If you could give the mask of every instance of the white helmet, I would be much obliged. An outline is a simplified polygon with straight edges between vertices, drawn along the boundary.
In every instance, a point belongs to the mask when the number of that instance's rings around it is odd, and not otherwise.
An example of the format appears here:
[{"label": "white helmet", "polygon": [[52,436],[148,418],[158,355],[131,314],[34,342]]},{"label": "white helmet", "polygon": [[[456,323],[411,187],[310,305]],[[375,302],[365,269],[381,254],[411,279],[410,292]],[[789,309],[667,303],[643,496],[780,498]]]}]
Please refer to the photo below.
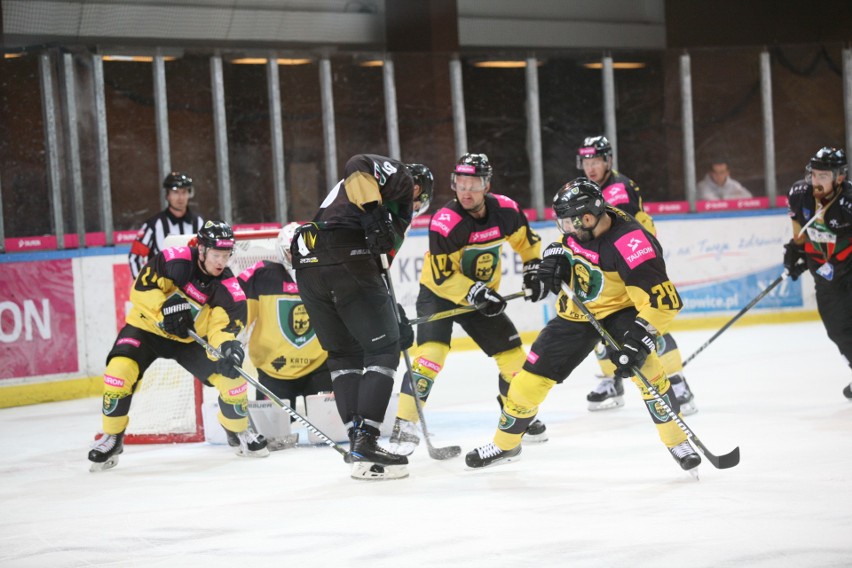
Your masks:
[{"label": "white helmet", "polygon": [[292,270],[292,260],[290,250],[290,246],[297,230],[301,225],[296,222],[292,222],[285,225],[279,232],[277,238],[277,250],[280,260],[285,267]]}]

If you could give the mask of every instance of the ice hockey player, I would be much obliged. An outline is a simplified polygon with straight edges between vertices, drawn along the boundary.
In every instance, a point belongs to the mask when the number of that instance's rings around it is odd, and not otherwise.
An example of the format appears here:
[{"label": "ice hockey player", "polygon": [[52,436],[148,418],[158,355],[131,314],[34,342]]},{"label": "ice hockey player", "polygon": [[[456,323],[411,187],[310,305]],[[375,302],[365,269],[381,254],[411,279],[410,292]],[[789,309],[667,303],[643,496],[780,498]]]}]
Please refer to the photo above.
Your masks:
[{"label": "ice hockey player", "polygon": [[[788,195],[788,212],[792,222],[793,238],[785,245],[784,266],[794,281],[808,269],[813,276],[818,310],[829,338],[835,343],[847,364],[852,368],[852,184],[847,180],[848,164],[845,150],[823,146],[807,163],[805,179],[792,185]],[[844,396],[852,401],[852,383],[843,389]]]},{"label": "ice hockey player", "polygon": [[379,431],[393,390],[395,373],[400,361],[400,330],[380,259],[396,255],[414,215],[427,211],[432,193],[433,179],[431,171],[423,164],[407,164],[380,155],[360,154],[350,158],[345,166],[344,177],[325,198],[312,222],[299,228],[291,248],[300,293],[317,336],[329,355],[328,360],[338,412],[349,432],[350,450],[345,460],[352,465],[351,476],[356,479],[394,479],[408,476],[407,458],[387,451],[378,444]]},{"label": "ice hockey player", "polygon": [[[613,150],[609,141],[605,136],[600,135],[585,138],[576,155],[577,169],[582,170],[587,178],[599,185],[607,204],[622,210],[635,218],[652,236],[656,236],[656,229],[651,217],[644,209],[640,188],[634,181],[613,168]],[[686,416],[693,414],[698,410],[694,400],[694,396],[684,376],[682,359],[676,342],[669,332],[658,336],[657,352],[680,404],[682,413]],[[601,368],[600,382],[587,396],[589,411],[607,410],[623,406],[623,388],[622,379],[614,375],[615,366],[610,363],[606,346],[601,342],[595,347],[595,353]]]},{"label": "ice hockey player", "polygon": [[[524,285],[532,292],[526,299],[537,301],[547,294],[535,276],[540,262],[540,238],[530,227],[518,204],[506,196],[490,193],[492,167],[486,155],[467,153],[460,157],[451,176],[451,186],[457,197],[433,214],[429,231],[429,249],[425,255],[416,305],[418,317],[469,305],[480,306],[477,311],[417,325],[418,344],[413,354],[412,368],[418,397],[424,405],[450,350],[453,323],[459,324],[484,352],[495,360],[498,368],[498,401],[502,407],[512,378],[520,371],[526,357],[518,331],[504,311],[506,302],[498,291],[502,273],[501,252],[503,243],[507,241],[523,262]],[[409,380],[404,378],[390,448],[397,453],[409,456],[419,442],[416,424],[419,419]],[[526,431],[525,442],[547,441],[546,426],[536,419]]]},{"label": "ice hockey player", "polygon": [[[670,394],[670,382],[655,351],[657,335],[664,333],[681,307],[681,298],[667,275],[661,246],[634,218],[605,202],[599,186],[586,178],[578,178],[566,184],[555,195],[553,206],[563,239],[546,247],[539,270],[539,279],[548,290],[558,293],[557,314],[539,334],[520,373],[513,379],[493,442],[472,450],[466,457],[466,464],[473,469],[518,459],[521,449],[521,438],[525,429],[535,418],[550,389],[565,379],[592,351],[601,336],[561,289],[565,283],[621,345],[621,350],[612,354],[617,376],[624,378],[632,376],[632,367],[639,368],[676,414],[680,413],[679,403]],[[701,461],[682,431],[659,406],[638,378],[634,377],[661,439],[683,470],[694,470]]]},{"label": "ice hockey player", "polygon": [[[320,344],[299,294],[292,265],[290,246],[296,231],[301,224],[293,222],[286,225],[280,230],[276,242],[277,262],[263,260],[242,272],[238,278],[247,298],[248,314],[246,328],[252,330],[248,344],[249,357],[257,369],[259,382],[294,410],[297,397],[332,391],[330,374],[326,364],[327,354]],[[266,398],[261,391],[257,391],[257,399],[262,400]]]},{"label": "ice hockey player", "polygon": [[[129,412],[133,395],[145,371],[158,358],[173,359],[207,386],[215,386],[219,392],[219,421],[226,431],[229,444],[237,448],[237,455],[244,457],[265,457],[269,454],[265,440],[250,429],[247,416],[247,384],[234,367],[243,363],[244,351],[237,337],[247,320],[245,295],[236,278],[226,265],[233,252],[235,241],[232,229],[227,223],[208,220],[197,234],[197,246],[167,248],[145,265],[136,279],[130,295],[132,306],[108,356],[104,379],[103,410],[103,430],[88,455],[93,472],[115,467],[123,450],[124,433],[129,422]],[[205,350],[187,334],[191,328],[224,355],[222,359],[212,360]]]}]

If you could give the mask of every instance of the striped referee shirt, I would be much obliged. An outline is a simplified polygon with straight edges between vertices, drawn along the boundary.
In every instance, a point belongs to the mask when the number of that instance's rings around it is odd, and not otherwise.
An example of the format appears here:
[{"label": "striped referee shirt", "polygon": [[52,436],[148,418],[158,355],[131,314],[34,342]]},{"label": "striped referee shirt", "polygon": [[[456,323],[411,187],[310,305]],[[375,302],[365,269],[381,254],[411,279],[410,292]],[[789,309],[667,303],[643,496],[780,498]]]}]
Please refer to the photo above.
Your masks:
[{"label": "striped referee shirt", "polygon": [[181,234],[192,235],[196,234],[203,224],[203,219],[188,208],[184,217],[178,219],[167,208],[144,222],[131,246],[128,259],[132,277],[136,278],[141,270],[150,259],[154,257],[162,250],[166,236],[172,234]]}]

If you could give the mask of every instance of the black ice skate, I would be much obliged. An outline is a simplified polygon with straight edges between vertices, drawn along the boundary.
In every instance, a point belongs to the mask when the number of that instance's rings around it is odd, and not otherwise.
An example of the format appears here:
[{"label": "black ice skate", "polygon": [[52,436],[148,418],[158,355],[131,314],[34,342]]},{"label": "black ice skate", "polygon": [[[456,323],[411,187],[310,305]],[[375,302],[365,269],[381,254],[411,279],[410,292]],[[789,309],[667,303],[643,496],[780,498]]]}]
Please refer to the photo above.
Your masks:
[{"label": "black ice skate", "polygon": [[471,451],[466,455],[465,460],[466,465],[470,468],[483,468],[495,465],[516,461],[521,458],[519,457],[523,446],[519,445],[510,450],[504,451],[492,443],[479,447]]},{"label": "black ice skate", "polygon": [[350,451],[345,458],[344,462],[353,464],[351,475],[352,479],[365,480],[374,480],[397,479],[408,477],[407,465],[408,461],[407,456],[391,453],[378,445],[379,429],[361,422],[353,427],[350,433],[351,444]]},{"label": "black ice skate", "polygon": [[587,396],[588,406],[588,411],[595,411],[612,409],[624,406],[623,396],[624,390],[621,378],[613,377],[603,377],[598,384]]},{"label": "black ice skate", "polygon": [[261,435],[256,433],[250,428],[242,432],[233,432],[226,429],[227,438],[229,446],[237,448],[236,454],[241,457],[255,457],[260,458],[269,456],[269,452],[266,439]]},{"label": "black ice skate", "polygon": [[843,390],[843,394],[847,399],[852,400],[852,383],[848,384]]},{"label": "black ice skate", "polygon": [[406,456],[411,455],[418,445],[420,440],[416,423],[396,417],[393,429],[389,439],[389,451],[395,454]]},{"label": "black ice skate", "polygon": [[97,437],[94,444],[88,454],[88,458],[91,463],[90,472],[104,471],[112,468],[116,466],[118,462],[118,457],[123,451],[123,442],[124,432],[114,435],[100,433]]},{"label": "black ice skate", "polygon": [[673,447],[669,448],[669,450],[682,469],[690,473],[696,479],[698,479],[698,471],[697,467],[701,462],[701,457],[695,451],[687,440]]},{"label": "black ice skate", "polygon": [[527,427],[522,438],[522,442],[527,443],[542,443],[548,441],[548,436],[546,432],[546,425],[538,419],[536,419]]},{"label": "black ice skate", "polygon": [[679,373],[675,373],[669,379],[672,390],[680,405],[680,409],[683,416],[688,416],[694,414],[698,411],[694,401],[694,396],[690,389],[684,376]]}]

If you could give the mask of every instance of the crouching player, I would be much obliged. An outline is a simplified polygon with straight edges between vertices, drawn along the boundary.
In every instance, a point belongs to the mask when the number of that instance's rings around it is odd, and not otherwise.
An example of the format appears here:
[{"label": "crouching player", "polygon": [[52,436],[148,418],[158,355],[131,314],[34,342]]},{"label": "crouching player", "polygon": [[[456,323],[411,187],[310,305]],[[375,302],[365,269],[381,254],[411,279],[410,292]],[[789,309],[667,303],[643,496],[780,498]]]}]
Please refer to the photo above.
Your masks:
[{"label": "crouching player", "polygon": [[[208,221],[197,234],[197,246],[167,248],[144,266],[134,283],[130,297],[132,307],[108,357],[104,376],[103,413],[103,431],[88,455],[92,472],[114,468],[122,451],[132,398],[145,371],[158,358],[173,359],[207,386],[215,386],[219,392],[219,421],[227,433],[229,444],[237,448],[237,455],[244,457],[265,457],[269,454],[265,440],[250,430],[247,415],[247,384],[234,367],[243,363],[244,351],[236,337],[244,327],[246,308],[245,294],[227,265],[233,250],[235,241],[231,227],[223,222]],[[222,359],[212,360],[203,348],[188,335],[192,328],[223,354]]]},{"label": "crouching player", "polygon": [[[512,380],[494,441],[467,453],[466,464],[473,469],[519,458],[523,432],[536,416],[540,405],[554,385],[563,381],[586,358],[600,338],[598,332],[561,289],[563,283],[571,287],[576,296],[623,347],[612,355],[618,377],[632,377],[632,367],[639,368],[676,414],[680,414],[680,407],[655,349],[657,336],[665,332],[682,305],[680,296],[668,277],[660,245],[634,218],[605,203],[599,185],[585,178],[578,178],[562,187],[555,197],[553,206],[563,238],[545,249],[538,277],[549,290],[558,293],[557,316],[548,323],[534,342],[521,372]],[[682,430],[654,400],[638,378],[632,378],[639,387],[661,439],[683,470],[694,470],[701,461]]]}]

